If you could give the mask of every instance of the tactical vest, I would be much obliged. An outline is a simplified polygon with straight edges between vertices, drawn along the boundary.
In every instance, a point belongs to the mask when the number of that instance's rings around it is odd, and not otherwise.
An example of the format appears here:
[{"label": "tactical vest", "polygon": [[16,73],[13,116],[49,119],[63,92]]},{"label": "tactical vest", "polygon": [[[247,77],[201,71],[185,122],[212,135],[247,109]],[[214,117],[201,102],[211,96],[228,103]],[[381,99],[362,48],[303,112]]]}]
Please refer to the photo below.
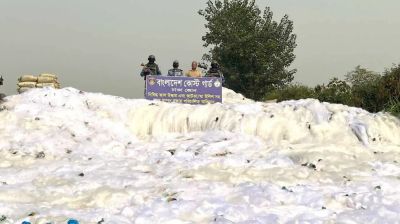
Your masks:
[{"label": "tactical vest", "polygon": [[157,64],[153,63],[152,64],[148,63],[147,62],[146,66],[149,70],[150,68],[151,75],[157,75],[157,72],[158,68]]},{"label": "tactical vest", "polygon": [[211,68],[207,73],[207,75],[205,76],[210,77],[221,77],[222,73],[217,69],[215,69]]},{"label": "tactical vest", "polygon": [[176,68],[172,68],[174,69],[170,69],[168,72],[168,76],[183,76],[183,70]]}]

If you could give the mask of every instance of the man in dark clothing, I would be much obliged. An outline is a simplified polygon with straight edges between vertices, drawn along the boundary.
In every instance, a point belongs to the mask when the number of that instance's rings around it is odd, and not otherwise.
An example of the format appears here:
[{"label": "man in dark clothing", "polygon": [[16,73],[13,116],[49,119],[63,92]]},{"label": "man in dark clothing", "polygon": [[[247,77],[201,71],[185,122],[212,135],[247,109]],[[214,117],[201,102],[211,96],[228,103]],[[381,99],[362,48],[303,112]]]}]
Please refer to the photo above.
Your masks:
[{"label": "man in dark clothing", "polygon": [[173,68],[168,71],[168,76],[179,76],[179,77],[183,76],[183,70],[182,70],[177,67],[179,67],[179,63],[176,59],[173,63]]},{"label": "man in dark clothing", "polygon": [[150,55],[148,58],[148,63],[144,65],[142,66],[144,66],[140,74],[142,78],[143,76],[144,78],[145,80],[146,78],[146,76],[149,75],[161,75],[161,72],[158,66],[155,62],[155,57],[154,55]]},{"label": "man in dark clothing", "polygon": [[[1,93],[0,94],[0,103],[3,99],[4,98],[7,96],[5,94]],[[3,78],[4,77],[0,76],[0,86],[3,85]]]},{"label": "man in dark clothing", "polygon": [[212,61],[211,66],[211,67],[207,72],[205,76],[206,77],[215,77],[222,78],[223,83],[224,82],[224,78],[223,74],[220,70],[219,65],[216,61]]}]

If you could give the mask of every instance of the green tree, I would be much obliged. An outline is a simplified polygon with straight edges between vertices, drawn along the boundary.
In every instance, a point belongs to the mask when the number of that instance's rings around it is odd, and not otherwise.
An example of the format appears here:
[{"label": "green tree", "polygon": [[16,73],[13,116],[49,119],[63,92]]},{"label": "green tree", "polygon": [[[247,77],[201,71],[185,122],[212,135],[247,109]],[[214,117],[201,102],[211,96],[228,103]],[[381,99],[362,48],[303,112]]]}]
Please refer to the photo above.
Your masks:
[{"label": "green tree", "polygon": [[271,100],[275,99],[279,102],[287,100],[297,100],[301,99],[314,98],[316,97],[314,89],[304,85],[296,83],[297,84],[290,84],[282,88],[278,88],[268,92],[265,97],[264,99],[267,100]]},{"label": "green tree", "polygon": [[319,85],[315,87],[315,92],[319,100],[325,102],[342,104],[346,105],[353,106],[352,101],[352,97],[351,88],[346,82],[335,77],[335,78],[331,79],[327,86],[323,85],[321,86]]},{"label": "green tree", "polygon": [[204,16],[207,22],[205,26],[208,30],[202,38],[204,42],[204,47],[210,47],[209,53],[204,55],[203,59],[210,61],[214,60],[218,61],[225,76],[227,87],[243,94],[247,97],[257,100],[263,99],[267,91],[277,87],[281,87],[291,82],[296,69],[288,69],[295,58],[293,51],[296,46],[296,36],[293,32],[293,23],[286,14],[279,22],[273,21],[273,12],[267,6],[262,14],[254,0],[216,0],[214,1],[208,0],[206,9],[198,11],[200,15]]},{"label": "green tree", "polygon": [[352,97],[352,105],[358,107],[365,109],[371,112],[376,112],[380,111],[384,108],[385,102],[382,98],[382,94],[380,93],[381,77],[379,73],[369,70],[360,66],[358,66],[352,71],[346,74],[346,81],[351,85]]},{"label": "green tree", "polygon": [[385,100],[381,100],[385,103],[385,111],[387,111],[400,118],[400,64],[396,65],[395,65],[391,68],[386,70],[383,75],[380,88],[380,92],[383,97],[381,97]]},{"label": "green tree", "polygon": [[382,79],[382,87],[384,90],[387,99],[390,100],[400,101],[400,64],[396,65],[390,69],[387,69],[384,73]]},{"label": "green tree", "polygon": [[366,84],[379,82],[380,78],[380,77],[379,73],[372,71],[369,70],[358,65],[359,66],[356,66],[354,70],[346,74],[345,79],[347,82],[353,86],[361,86]]}]

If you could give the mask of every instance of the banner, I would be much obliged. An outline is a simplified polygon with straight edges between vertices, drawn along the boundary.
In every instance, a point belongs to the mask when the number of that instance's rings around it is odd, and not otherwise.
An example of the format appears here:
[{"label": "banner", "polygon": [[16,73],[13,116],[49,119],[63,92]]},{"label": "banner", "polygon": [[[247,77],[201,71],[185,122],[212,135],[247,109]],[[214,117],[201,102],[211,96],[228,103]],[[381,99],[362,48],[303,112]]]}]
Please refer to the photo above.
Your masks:
[{"label": "banner", "polygon": [[171,102],[193,104],[204,104],[211,103],[222,102],[222,82],[221,78],[211,77],[194,78],[188,77],[159,76],[158,76],[146,76],[146,85],[145,98],[151,100],[158,100],[167,102]]}]

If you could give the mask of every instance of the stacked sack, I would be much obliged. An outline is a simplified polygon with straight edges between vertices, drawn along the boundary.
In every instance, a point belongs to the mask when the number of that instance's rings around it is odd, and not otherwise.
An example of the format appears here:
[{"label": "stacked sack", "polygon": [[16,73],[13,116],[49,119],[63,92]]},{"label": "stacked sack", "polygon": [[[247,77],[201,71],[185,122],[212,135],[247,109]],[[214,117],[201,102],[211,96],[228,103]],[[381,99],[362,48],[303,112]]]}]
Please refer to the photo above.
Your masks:
[{"label": "stacked sack", "polygon": [[33,88],[37,88],[50,87],[58,89],[60,88],[60,84],[56,75],[50,74],[41,74],[38,76],[28,75],[24,75],[19,78],[18,89],[17,89],[19,93],[22,93],[28,90]]},{"label": "stacked sack", "polygon": [[19,93],[22,93],[32,88],[36,88],[36,86],[38,78],[36,76],[30,75],[23,75],[18,79],[19,83],[16,85],[18,85],[18,89],[17,89]]},{"label": "stacked sack", "polygon": [[37,88],[50,87],[58,89],[60,88],[60,84],[56,75],[52,74],[40,74],[38,77],[37,83],[36,86]]}]

